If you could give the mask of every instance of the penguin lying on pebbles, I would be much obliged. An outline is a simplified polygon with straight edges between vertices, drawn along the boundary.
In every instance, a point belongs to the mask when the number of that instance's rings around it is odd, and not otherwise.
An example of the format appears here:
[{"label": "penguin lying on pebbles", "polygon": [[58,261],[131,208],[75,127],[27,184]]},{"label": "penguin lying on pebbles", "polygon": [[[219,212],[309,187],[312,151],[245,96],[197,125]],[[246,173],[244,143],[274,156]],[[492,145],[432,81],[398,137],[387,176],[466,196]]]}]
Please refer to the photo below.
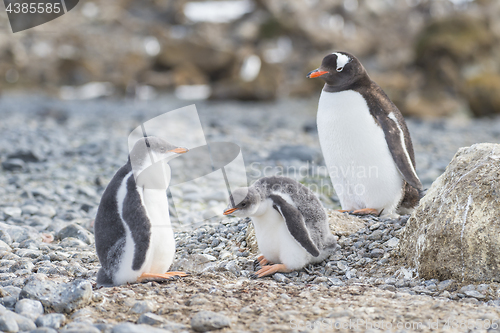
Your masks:
[{"label": "penguin lying on pebbles", "polygon": [[262,277],[279,272],[288,272],[300,269],[308,264],[321,262],[336,250],[337,246],[336,240],[330,231],[326,213],[320,202],[313,192],[303,185],[290,178],[274,176],[261,178],[248,188],[238,188],[232,194],[228,208],[224,211],[224,215],[232,215],[240,217],[251,217],[255,230],[258,247],[262,254],[257,258],[262,268],[253,274],[252,277]]},{"label": "penguin lying on pebbles", "polygon": [[95,235],[95,244],[101,267],[97,275],[97,286],[117,285],[149,279],[166,279],[176,276],[187,276],[185,272],[167,272],[173,261],[175,250],[175,242],[170,220],[166,192],[170,179],[170,168],[166,162],[180,154],[187,152],[186,148],[176,147],[160,138],[150,136],[141,139],[136,142],[129,156],[128,162],[118,170],[105,190],[101,199],[94,225]]},{"label": "penguin lying on pebbles", "polygon": [[410,213],[418,203],[422,195],[422,185],[416,173],[414,153],[408,129],[401,113],[379,86],[371,80],[361,63],[353,55],[343,52],[335,52],[324,57],[321,66],[307,75],[308,78],[322,78],[325,84],[320,97],[317,118],[318,133],[321,147],[334,188],[339,198],[343,210],[361,215],[365,214],[386,215]]}]

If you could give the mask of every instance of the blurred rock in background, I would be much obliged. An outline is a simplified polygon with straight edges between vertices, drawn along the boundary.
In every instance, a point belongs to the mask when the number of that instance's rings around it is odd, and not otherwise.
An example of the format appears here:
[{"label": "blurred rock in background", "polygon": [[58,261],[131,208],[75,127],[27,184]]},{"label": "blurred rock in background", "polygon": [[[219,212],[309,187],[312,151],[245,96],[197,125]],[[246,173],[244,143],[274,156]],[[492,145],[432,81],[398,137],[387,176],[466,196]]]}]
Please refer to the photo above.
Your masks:
[{"label": "blurred rock in background", "polygon": [[317,96],[322,86],[321,80],[309,80],[304,77],[309,71],[318,67],[324,55],[335,50],[347,51],[359,57],[371,76],[387,93],[406,115],[425,117],[463,115],[486,116],[500,113],[500,2],[495,0],[243,0],[205,1],[169,0],[117,1],[91,0],[82,2],[65,16],[64,26],[56,21],[12,35],[6,15],[0,16],[0,57],[1,89],[43,89],[67,99],[83,99],[114,95],[128,95],[143,99],[153,98],[161,91],[174,91],[180,99],[206,99],[271,100],[281,97],[302,97]]}]

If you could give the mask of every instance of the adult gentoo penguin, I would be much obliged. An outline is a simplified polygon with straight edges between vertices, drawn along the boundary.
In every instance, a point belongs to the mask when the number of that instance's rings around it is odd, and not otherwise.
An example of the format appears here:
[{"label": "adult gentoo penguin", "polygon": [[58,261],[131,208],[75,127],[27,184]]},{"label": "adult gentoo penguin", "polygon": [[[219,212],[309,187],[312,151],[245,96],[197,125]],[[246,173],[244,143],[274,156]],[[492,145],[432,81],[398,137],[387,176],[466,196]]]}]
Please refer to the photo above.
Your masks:
[{"label": "adult gentoo penguin", "polygon": [[320,97],[317,118],[319,140],[332,183],[341,203],[342,209],[357,214],[382,214],[387,215],[408,213],[417,205],[422,193],[422,185],[416,173],[414,153],[408,129],[401,113],[384,92],[369,76],[357,58],[347,52],[335,52],[324,57],[321,66],[307,75],[308,78],[321,78],[326,82]]},{"label": "adult gentoo penguin", "polygon": [[179,154],[187,152],[187,149],[176,147],[160,138],[151,136],[138,140],[131,151],[127,163],[118,170],[105,190],[101,199],[94,225],[96,250],[102,267],[98,270],[97,279],[97,285],[117,285],[149,278],[168,278],[174,276],[186,276],[184,272],[167,272],[173,261],[175,250],[175,242],[170,220],[166,192],[170,179],[170,168],[166,162]]},{"label": "adult gentoo penguin", "polygon": [[255,230],[258,247],[262,254],[257,258],[262,268],[253,274],[253,277],[261,277],[280,272],[288,272],[299,269],[310,263],[316,263],[322,261],[336,250],[337,246],[335,238],[330,231],[326,213],[318,198],[305,186],[290,178],[274,176],[261,178],[250,187],[237,189],[232,193],[229,205],[223,215],[233,215],[241,217],[251,217]]}]

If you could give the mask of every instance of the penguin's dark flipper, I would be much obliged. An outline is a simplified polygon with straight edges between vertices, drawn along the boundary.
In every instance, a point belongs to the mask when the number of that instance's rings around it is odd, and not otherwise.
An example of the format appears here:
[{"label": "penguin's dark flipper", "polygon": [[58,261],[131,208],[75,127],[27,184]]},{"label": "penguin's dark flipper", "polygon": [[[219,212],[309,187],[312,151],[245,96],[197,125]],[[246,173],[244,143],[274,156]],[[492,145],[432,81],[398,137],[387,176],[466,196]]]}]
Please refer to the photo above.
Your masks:
[{"label": "penguin's dark flipper", "polygon": [[158,273],[143,273],[138,279],[139,283],[140,282],[147,279],[158,279],[163,280],[167,279],[168,280],[173,278],[174,277],[185,277],[190,275],[190,273],[173,271],[174,272],[167,272],[162,274]]},{"label": "penguin's dark flipper", "polygon": [[256,272],[251,275],[250,277],[255,278],[259,278],[274,274],[275,273],[280,272],[287,273],[291,271],[283,264],[275,264],[273,265],[269,265],[265,266]]},{"label": "penguin's dark flipper", "polygon": [[382,109],[388,109],[392,108],[391,112],[387,114],[377,114],[376,119],[380,126],[382,127],[389,150],[398,169],[406,182],[419,191],[423,189],[421,182],[418,177],[415,170],[414,153],[413,148],[407,127],[403,117],[397,108],[382,91],[381,95],[385,97],[386,104]]},{"label": "penguin's dark flipper", "polygon": [[273,201],[273,208],[277,210],[284,219],[286,223],[288,229],[290,233],[297,242],[309,253],[314,257],[318,257],[320,253],[319,250],[312,240],[309,233],[305,223],[304,218],[298,209],[287,202],[279,195],[270,195],[270,197]]}]

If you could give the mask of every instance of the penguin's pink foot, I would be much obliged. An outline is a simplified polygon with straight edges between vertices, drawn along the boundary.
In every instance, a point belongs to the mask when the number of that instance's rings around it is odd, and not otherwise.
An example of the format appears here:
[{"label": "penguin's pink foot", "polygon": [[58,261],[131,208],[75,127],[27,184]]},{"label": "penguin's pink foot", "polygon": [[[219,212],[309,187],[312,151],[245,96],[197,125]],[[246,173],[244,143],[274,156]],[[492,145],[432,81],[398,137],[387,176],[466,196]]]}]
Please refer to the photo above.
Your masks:
[{"label": "penguin's pink foot", "polygon": [[160,273],[143,273],[138,279],[139,282],[143,280],[150,279],[159,279],[163,280],[166,279],[168,280],[173,278],[174,277],[185,277],[191,275],[189,274],[190,273],[173,271],[174,272],[167,272],[162,274]]},{"label": "penguin's pink foot", "polygon": [[380,213],[379,212],[377,209],[369,208],[365,208],[363,209],[355,210],[351,212],[350,213],[354,215],[372,215],[379,216]]},{"label": "penguin's pink foot", "polygon": [[255,278],[260,278],[266,276],[271,275],[275,273],[280,272],[286,273],[291,271],[283,264],[276,264],[272,265],[268,265],[261,268],[261,269],[254,273],[250,275],[250,277]]},{"label": "penguin's pink foot", "polygon": [[260,266],[262,266],[262,267],[266,265],[272,264],[271,262],[266,259],[263,255],[262,255],[258,257],[257,260]]}]

